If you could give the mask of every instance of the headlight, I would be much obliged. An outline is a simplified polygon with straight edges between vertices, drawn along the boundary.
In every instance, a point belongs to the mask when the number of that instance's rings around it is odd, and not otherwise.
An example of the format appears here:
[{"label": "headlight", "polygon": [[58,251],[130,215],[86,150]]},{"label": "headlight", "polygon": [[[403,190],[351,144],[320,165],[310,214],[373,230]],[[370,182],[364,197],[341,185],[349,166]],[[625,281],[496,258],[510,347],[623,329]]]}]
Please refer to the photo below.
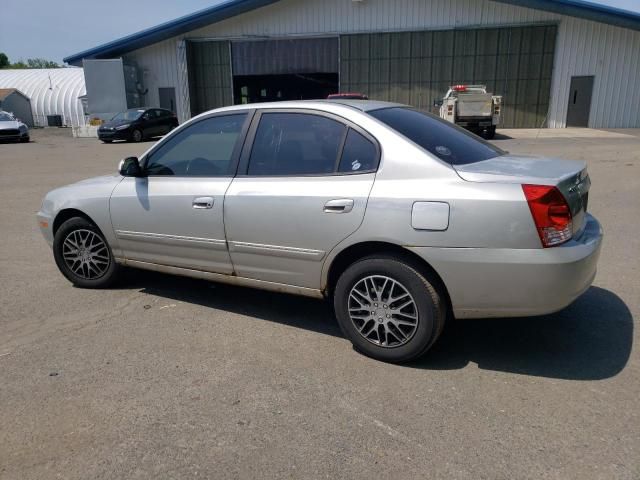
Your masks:
[{"label": "headlight", "polygon": [[130,127],[130,124],[123,124],[125,125],[121,125],[117,127],[114,128],[117,130],[123,130]]}]

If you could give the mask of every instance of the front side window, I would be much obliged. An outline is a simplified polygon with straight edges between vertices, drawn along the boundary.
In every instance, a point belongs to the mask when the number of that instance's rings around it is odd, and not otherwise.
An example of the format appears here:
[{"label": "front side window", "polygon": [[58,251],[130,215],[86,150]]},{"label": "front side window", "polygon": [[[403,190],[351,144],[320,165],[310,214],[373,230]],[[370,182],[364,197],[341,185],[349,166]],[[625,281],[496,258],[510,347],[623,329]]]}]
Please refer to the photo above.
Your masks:
[{"label": "front side window", "polygon": [[223,176],[232,175],[232,159],[234,150],[246,118],[246,113],[207,118],[189,126],[167,140],[155,151],[151,153],[146,165],[146,174],[152,176]]},{"label": "front side window", "polygon": [[393,107],[367,112],[372,116],[381,121],[404,136],[443,161],[451,165],[460,165],[472,163],[503,155],[505,152],[465,130],[433,115],[406,107]]},{"label": "front side window", "polygon": [[115,121],[121,120],[128,121],[133,121],[138,119],[145,113],[145,109],[134,109],[128,110],[117,114],[111,119]]},{"label": "front side window", "polygon": [[347,127],[342,123],[323,116],[303,113],[263,113],[256,134],[249,161],[248,175],[257,175],[293,176],[298,175],[315,175],[330,174],[334,172],[341,144]]}]

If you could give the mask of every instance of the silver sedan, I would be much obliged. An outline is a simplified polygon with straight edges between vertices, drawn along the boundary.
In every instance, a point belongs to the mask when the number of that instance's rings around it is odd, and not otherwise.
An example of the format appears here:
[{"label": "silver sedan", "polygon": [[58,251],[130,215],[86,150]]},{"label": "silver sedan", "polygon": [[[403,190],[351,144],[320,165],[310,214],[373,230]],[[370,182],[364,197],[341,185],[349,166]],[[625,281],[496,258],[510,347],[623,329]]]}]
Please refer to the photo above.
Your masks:
[{"label": "silver sedan", "polygon": [[475,136],[434,116],[406,106],[372,101],[344,100],[242,105],[207,112],[187,122],[149,149],[141,158],[123,159],[118,173],[62,187],[47,194],[37,215],[42,233],[51,246],[60,271],[76,286],[93,288],[111,285],[122,265],[332,300],[338,321],[346,337],[363,353],[385,361],[402,362],[418,357],[433,345],[449,318],[533,316],[564,309],[589,287],[594,277],[603,234],[598,221],[587,212],[590,182],[584,162],[510,155]]},{"label": "silver sedan", "polygon": [[7,112],[0,110],[0,141],[18,141],[26,143],[30,141],[29,130],[26,124],[15,118],[12,113]]}]

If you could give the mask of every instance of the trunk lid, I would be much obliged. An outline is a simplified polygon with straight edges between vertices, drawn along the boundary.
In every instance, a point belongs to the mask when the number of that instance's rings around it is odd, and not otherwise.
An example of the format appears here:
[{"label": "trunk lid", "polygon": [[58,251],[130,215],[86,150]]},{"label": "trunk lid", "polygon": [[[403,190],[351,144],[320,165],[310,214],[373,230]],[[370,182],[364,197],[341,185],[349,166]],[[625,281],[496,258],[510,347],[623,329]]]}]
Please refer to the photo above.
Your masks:
[{"label": "trunk lid", "polygon": [[578,236],[584,226],[588,204],[588,197],[590,186],[590,182],[585,162],[552,158],[546,158],[510,155],[505,155],[473,163],[462,165],[453,165],[460,177],[468,182],[493,183],[508,183],[556,186],[565,198],[571,210],[574,236]]}]

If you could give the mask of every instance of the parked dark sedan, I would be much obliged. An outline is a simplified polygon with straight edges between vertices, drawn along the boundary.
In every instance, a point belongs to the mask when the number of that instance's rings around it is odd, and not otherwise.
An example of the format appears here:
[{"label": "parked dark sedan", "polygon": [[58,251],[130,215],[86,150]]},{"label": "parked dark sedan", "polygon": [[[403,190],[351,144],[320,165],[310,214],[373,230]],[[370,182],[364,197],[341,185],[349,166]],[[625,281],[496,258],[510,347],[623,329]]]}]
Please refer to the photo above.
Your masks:
[{"label": "parked dark sedan", "polygon": [[100,126],[98,130],[98,138],[105,143],[110,143],[114,140],[124,140],[128,141],[139,142],[144,139],[163,135],[169,132],[179,124],[176,115],[168,110],[157,108],[138,108],[127,110],[116,115],[109,121]]}]

